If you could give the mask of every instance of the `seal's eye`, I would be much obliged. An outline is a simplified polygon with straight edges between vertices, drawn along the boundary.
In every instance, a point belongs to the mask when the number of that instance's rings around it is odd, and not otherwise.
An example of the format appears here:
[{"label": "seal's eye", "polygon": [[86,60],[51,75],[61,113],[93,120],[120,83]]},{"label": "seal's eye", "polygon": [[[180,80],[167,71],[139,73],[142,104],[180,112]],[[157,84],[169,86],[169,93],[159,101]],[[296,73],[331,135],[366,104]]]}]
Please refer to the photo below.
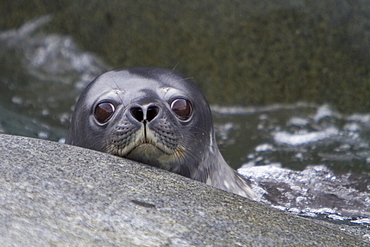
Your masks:
[{"label": "seal's eye", "polygon": [[174,99],[176,100],[172,101],[171,106],[172,111],[182,120],[187,120],[190,116],[192,112],[192,107],[190,101],[189,101],[185,99]]},{"label": "seal's eye", "polygon": [[102,102],[97,105],[94,112],[94,116],[97,121],[102,124],[106,123],[111,117],[115,111],[115,106],[111,103],[106,102]]}]

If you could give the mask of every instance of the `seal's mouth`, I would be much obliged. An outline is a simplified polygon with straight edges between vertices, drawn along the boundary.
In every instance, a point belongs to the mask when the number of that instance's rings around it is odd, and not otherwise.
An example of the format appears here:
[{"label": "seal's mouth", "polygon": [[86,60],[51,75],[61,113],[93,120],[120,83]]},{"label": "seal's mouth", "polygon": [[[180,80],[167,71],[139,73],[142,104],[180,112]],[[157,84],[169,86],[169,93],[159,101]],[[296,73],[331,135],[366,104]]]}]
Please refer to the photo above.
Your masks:
[{"label": "seal's mouth", "polygon": [[174,153],[175,151],[173,147],[169,147],[167,143],[162,140],[158,134],[154,135],[155,134],[149,135],[146,134],[143,139],[141,136],[135,136],[137,137],[132,139],[136,140],[130,143],[125,147],[126,149],[126,155],[124,155],[128,157],[133,155],[131,154],[140,153],[144,155],[147,154],[151,154],[155,156],[158,154],[165,154],[170,155]]},{"label": "seal's mouth", "polygon": [[135,147],[124,156],[126,158],[137,161],[155,166],[160,167],[162,166],[159,161],[160,157],[166,155],[166,153],[162,150],[156,146],[150,143],[141,143]]},{"label": "seal's mouth", "polygon": [[160,131],[155,131],[144,127],[139,129],[135,132],[124,135],[119,135],[119,131],[114,137],[109,148],[108,152],[121,157],[126,158],[157,167],[169,170],[174,163],[179,160],[179,156],[183,156],[183,152],[180,149],[178,144],[172,139],[167,137]]},{"label": "seal's mouth", "polygon": [[184,152],[180,150],[175,150],[171,153],[167,153],[157,146],[149,143],[142,143],[133,149],[123,157],[126,158],[143,163],[156,167],[161,168],[167,170],[171,170],[175,164],[179,161],[184,154]]}]

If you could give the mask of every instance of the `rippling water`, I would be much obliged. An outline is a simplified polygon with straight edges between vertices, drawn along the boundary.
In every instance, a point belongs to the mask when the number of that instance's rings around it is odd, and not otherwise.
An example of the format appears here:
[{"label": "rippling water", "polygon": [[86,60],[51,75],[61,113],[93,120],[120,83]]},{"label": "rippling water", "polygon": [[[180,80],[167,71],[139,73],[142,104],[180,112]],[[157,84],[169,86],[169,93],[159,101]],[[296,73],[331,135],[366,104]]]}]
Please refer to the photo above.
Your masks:
[{"label": "rippling water", "polygon": [[69,121],[71,110],[75,100],[89,82],[104,71],[105,64],[98,58],[92,54],[79,49],[71,37],[57,34],[46,34],[38,31],[39,28],[51,20],[51,16],[44,16],[25,24],[17,30],[0,31],[0,43],[2,48],[0,52],[1,66],[0,83],[0,110],[2,114],[0,125],[0,130],[6,133],[17,134],[54,140],[59,140],[64,138]]},{"label": "rippling water", "polygon": [[[342,114],[329,106],[309,103],[298,103],[290,105],[273,105],[262,107],[239,107],[213,106],[215,128],[220,148],[228,163],[253,182],[254,187],[262,201],[282,210],[309,217],[320,217],[368,228],[370,224],[370,146],[370,114]],[[71,37],[57,34],[48,34],[38,31],[39,27],[51,20],[50,15],[25,23],[20,29],[0,31],[0,59],[3,61],[0,65],[0,132],[35,137],[63,142],[67,129],[75,100],[85,87],[93,78],[106,70],[106,66],[102,60],[93,54],[79,49]]]},{"label": "rippling water", "polygon": [[358,224],[368,229],[370,225],[370,177],[369,173],[370,153],[370,114],[342,114],[332,109],[327,105],[320,105],[304,103],[299,103],[291,105],[272,105],[264,107],[226,107],[214,106],[215,122],[219,142],[227,161],[243,175],[253,182],[254,189],[262,201],[277,208],[303,216],[327,219],[354,225]]}]

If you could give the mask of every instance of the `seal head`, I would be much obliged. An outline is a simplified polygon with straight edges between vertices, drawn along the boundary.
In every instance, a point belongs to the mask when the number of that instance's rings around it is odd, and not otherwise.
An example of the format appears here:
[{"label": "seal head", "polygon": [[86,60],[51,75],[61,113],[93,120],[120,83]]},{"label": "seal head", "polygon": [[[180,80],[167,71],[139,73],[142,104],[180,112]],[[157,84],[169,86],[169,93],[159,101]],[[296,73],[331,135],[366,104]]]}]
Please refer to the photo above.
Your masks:
[{"label": "seal head", "polygon": [[218,149],[215,139],[210,108],[204,96],[191,80],[169,69],[144,67],[142,68],[128,68],[116,70],[105,73],[92,81],[81,95],[76,105],[66,143],[108,153],[151,165],[203,182],[221,189],[254,199],[254,194],[248,185],[246,180],[228,166]]}]

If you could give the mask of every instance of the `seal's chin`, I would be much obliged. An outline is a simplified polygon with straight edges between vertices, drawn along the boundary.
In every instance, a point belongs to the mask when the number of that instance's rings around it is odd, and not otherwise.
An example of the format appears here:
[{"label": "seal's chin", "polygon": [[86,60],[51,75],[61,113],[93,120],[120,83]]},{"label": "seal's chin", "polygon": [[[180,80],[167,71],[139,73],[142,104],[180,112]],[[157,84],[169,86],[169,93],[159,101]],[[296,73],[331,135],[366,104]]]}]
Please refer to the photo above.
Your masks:
[{"label": "seal's chin", "polygon": [[[148,143],[144,143],[139,145],[129,152],[126,156],[127,158],[144,163],[151,163],[155,160],[159,160],[157,159],[165,153],[153,145]],[[158,166],[154,164],[150,164],[156,166]]]},{"label": "seal's chin", "polygon": [[174,160],[174,156],[170,154],[167,154],[157,147],[149,143],[143,143],[134,148],[126,155],[125,156],[126,158],[150,165],[164,169],[169,170],[171,167],[170,163]]}]

